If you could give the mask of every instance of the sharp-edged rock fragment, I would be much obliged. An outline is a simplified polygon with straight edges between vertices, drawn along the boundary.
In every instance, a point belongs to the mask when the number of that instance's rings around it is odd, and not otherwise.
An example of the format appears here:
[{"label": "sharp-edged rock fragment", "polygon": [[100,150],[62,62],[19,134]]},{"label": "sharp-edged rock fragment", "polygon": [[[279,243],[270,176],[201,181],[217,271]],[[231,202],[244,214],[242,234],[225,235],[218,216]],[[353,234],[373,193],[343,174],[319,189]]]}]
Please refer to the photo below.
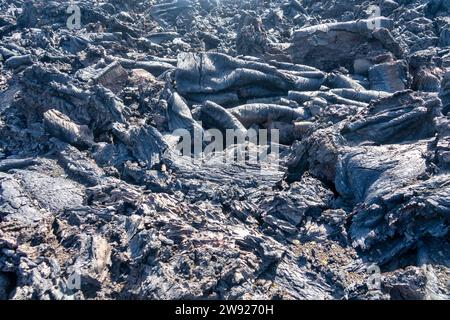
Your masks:
[{"label": "sharp-edged rock fragment", "polygon": [[449,0],[238,0],[111,0],[93,1],[0,0],[0,299],[31,300],[174,299],[178,300],[429,299],[450,299],[450,72],[450,9]]},{"label": "sharp-edged rock fragment", "polygon": [[369,69],[369,77],[371,86],[371,90],[388,92],[393,93],[407,89],[408,77],[408,72],[406,64],[402,61],[398,61],[391,63],[384,63],[376,65]]},{"label": "sharp-edged rock fragment", "polygon": [[101,84],[105,87],[110,89],[115,92],[118,92],[126,82],[128,79],[128,74],[126,70],[122,67],[120,63],[116,61],[106,67],[93,77],[93,81]]},{"label": "sharp-edged rock fragment", "polygon": [[78,146],[82,147],[86,147],[91,146],[94,142],[94,138],[92,133],[89,128],[85,125],[78,125],[74,123],[65,115],[55,109],[51,109],[44,113],[43,118],[44,128],[52,135],[68,143]]}]

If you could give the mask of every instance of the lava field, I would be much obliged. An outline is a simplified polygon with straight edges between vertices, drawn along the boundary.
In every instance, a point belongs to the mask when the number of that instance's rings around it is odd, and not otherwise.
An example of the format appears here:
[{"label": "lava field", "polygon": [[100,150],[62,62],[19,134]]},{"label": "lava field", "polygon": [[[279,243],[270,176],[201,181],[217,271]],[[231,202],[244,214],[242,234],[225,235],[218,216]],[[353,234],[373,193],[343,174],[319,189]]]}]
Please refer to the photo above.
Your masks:
[{"label": "lava field", "polygon": [[450,0],[97,0],[0,0],[0,300],[151,300],[169,299],[218,300],[421,300],[450,299]]}]

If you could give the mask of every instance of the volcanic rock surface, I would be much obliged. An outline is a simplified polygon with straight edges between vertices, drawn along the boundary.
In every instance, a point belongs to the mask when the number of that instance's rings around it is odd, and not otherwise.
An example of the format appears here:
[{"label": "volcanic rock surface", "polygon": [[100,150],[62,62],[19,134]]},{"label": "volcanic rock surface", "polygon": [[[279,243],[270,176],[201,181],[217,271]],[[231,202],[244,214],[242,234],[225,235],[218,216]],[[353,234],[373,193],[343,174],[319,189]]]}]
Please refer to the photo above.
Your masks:
[{"label": "volcanic rock surface", "polygon": [[[448,0],[267,0],[112,0],[94,1],[0,0],[0,299],[450,299],[450,5]],[[279,130],[279,144],[273,138],[266,147],[279,153],[278,164],[265,167],[258,163],[221,162],[221,156],[262,148],[262,142],[236,141],[207,162],[177,152],[180,128],[194,135],[214,130],[224,133],[231,129],[247,133],[257,129]],[[209,146],[200,142],[200,152]]]}]

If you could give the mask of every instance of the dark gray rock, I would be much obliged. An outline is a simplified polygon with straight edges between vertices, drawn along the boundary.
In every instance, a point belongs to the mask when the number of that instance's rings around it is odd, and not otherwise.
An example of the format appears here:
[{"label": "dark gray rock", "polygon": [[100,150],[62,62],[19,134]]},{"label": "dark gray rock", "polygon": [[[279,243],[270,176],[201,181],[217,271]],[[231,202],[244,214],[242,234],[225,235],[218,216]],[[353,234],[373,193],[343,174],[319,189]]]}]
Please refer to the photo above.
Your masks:
[{"label": "dark gray rock", "polygon": [[43,119],[44,127],[49,133],[58,138],[66,142],[71,144],[76,145],[83,147],[91,146],[94,142],[92,133],[87,126],[84,125],[80,126],[74,123],[66,115],[56,110],[52,109],[44,112]]},{"label": "dark gray rock", "polygon": [[[356,59],[362,57],[371,51],[377,51],[384,50],[389,53],[392,49],[389,44],[393,42],[391,34],[386,30],[386,36],[377,38],[369,27],[371,20],[362,20],[356,21],[337,23],[331,23],[302,28],[295,32],[291,52],[294,62],[313,66],[323,70],[328,71],[341,66],[352,69]],[[390,29],[393,27],[393,21],[385,18],[381,18],[376,22],[380,22],[380,27]]]},{"label": "dark gray rock", "polygon": [[187,95],[197,93],[214,93],[227,90],[236,91],[240,97],[247,99],[257,97],[263,97],[267,95],[272,95],[290,90],[297,89],[306,91],[319,89],[324,81],[324,74],[319,71],[314,72],[310,71],[297,71],[280,70],[268,64],[257,61],[240,59],[216,53],[210,53],[190,54],[181,54],[178,58],[178,67],[175,75],[178,93]]},{"label": "dark gray rock", "polygon": [[210,101],[206,101],[199,111],[198,117],[204,126],[208,128],[215,128],[220,129],[225,134],[227,129],[239,130],[245,132],[246,130],[242,123],[228,110],[215,103]]},{"label": "dark gray rock", "polygon": [[443,105],[443,114],[447,114],[450,110],[450,72],[447,72],[443,77],[442,84],[441,82],[440,97],[441,98]]},{"label": "dark gray rock", "polygon": [[[450,159],[448,1],[278,0],[272,1],[198,0],[106,1],[96,4],[86,0],[78,1],[82,24],[69,31],[67,6],[58,1],[5,1],[0,1],[0,155],[0,299],[338,299],[449,299]],[[221,142],[212,134],[230,129],[249,134],[261,129],[272,132],[268,139],[234,139],[213,150],[208,142]],[[205,141],[190,140],[187,147],[194,155],[179,154],[180,128],[196,134]],[[382,17],[374,17],[378,11],[372,5],[380,6]],[[380,285],[374,288],[374,276]]]},{"label": "dark gray rock", "polygon": [[393,93],[407,89],[408,73],[407,66],[405,62],[401,61],[391,63],[385,63],[376,65],[369,69],[369,77],[371,85],[371,90],[388,92]]}]

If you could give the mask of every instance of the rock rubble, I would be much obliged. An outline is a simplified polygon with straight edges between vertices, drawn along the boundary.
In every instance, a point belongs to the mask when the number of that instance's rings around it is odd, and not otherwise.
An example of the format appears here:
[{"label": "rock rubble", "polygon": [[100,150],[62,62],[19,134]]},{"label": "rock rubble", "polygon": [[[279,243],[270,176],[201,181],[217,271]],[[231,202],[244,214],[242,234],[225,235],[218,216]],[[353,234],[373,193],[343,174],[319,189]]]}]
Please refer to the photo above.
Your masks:
[{"label": "rock rubble", "polygon": [[[214,0],[88,1],[0,0],[0,299],[450,299],[450,269],[449,234],[450,222],[450,6],[447,0],[324,1],[302,0]],[[214,132],[225,134],[231,129],[248,135],[259,130],[271,133],[267,140],[222,142],[210,136]],[[265,146],[271,165],[266,167],[259,161],[222,162],[224,156],[235,158],[242,150],[260,152]],[[212,142],[225,147],[206,161],[195,159]],[[178,130],[195,137],[185,142],[190,156],[180,155]]]}]

